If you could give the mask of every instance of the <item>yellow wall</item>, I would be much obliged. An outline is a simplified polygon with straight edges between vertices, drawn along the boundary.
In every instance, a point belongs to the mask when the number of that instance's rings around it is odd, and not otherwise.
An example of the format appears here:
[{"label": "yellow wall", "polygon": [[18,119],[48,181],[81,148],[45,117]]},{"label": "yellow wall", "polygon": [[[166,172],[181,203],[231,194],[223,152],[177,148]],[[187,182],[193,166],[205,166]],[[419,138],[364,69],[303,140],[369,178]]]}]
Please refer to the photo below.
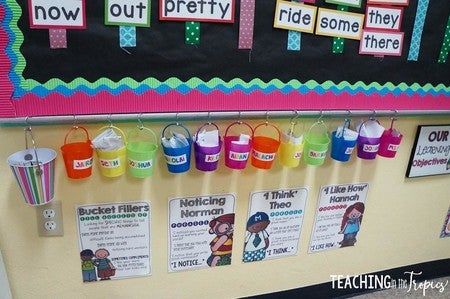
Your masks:
[{"label": "yellow wall", "polygon": [[[227,298],[272,292],[330,281],[330,274],[351,274],[364,273],[450,257],[450,238],[442,239],[438,238],[450,200],[450,176],[438,176],[405,180],[405,173],[417,125],[450,123],[450,118],[403,118],[397,123],[405,136],[397,158],[393,160],[379,158],[375,161],[364,161],[355,158],[348,164],[340,164],[329,159],[325,165],[317,168],[303,165],[296,169],[288,170],[278,165],[270,171],[258,171],[251,167],[240,173],[226,169],[222,162],[218,172],[207,174],[192,170],[184,175],[169,175],[160,158],[153,178],[140,181],[124,177],[113,180],[103,179],[97,171],[89,180],[78,182],[69,181],[65,175],[61,156],[58,157],[56,191],[56,199],[63,201],[64,237],[42,238],[37,236],[35,210],[20,201],[18,188],[5,162],[7,155],[23,148],[23,132],[21,128],[0,128],[0,248],[3,254],[14,298],[105,298],[109,295],[120,298]],[[75,205],[86,203],[114,202],[144,200],[151,202],[152,212],[152,277],[147,277],[89,284],[82,284],[75,217]],[[237,194],[236,224],[234,238],[234,258],[231,266],[171,274],[167,273],[167,205],[169,197],[217,193],[233,192]],[[254,190],[299,186],[308,186],[310,190],[300,242],[300,253],[293,257],[245,264],[241,262],[249,193]],[[370,185],[363,224],[355,247],[312,254],[307,253],[320,185],[369,181]],[[58,149],[69,126],[34,127],[35,136],[40,146]],[[153,128],[159,132],[163,124],[154,124]],[[200,123],[187,123],[192,130]],[[91,133],[99,126],[88,126]],[[220,121],[222,131],[227,122]],[[334,127],[339,120],[333,120],[330,124]],[[388,119],[383,119],[383,124],[388,125]],[[287,121],[279,123],[286,128]]]}]

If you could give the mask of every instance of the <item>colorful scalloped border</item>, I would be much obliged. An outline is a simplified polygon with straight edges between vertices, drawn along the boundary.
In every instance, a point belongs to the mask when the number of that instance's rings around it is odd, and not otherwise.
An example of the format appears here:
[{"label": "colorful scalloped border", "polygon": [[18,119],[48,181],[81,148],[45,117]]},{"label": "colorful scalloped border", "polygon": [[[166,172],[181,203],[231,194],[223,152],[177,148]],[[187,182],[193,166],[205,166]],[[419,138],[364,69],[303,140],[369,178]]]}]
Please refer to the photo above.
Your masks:
[{"label": "colorful scalloped border", "polygon": [[320,95],[330,91],[336,94],[347,92],[352,95],[359,93],[385,95],[389,94],[398,95],[402,94],[423,96],[430,95],[435,96],[439,95],[450,96],[450,87],[440,83],[436,86],[429,84],[422,85],[415,83],[411,85],[404,83],[397,85],[389,82],[382,85],[376,82],[368,85],[361,81],[351,84],[345,81],[337,84],[331,81],[327,81],[321,84],[313,80],[302,83],[297,80],[291,80],[285,83],[277,79],[265,82],[257,78],[247,82],[237,78],[227,82],[219,78],[215,78],[206,82],[198,78],[192,78],[185,83],[177,78],[170,78],[165,81],[160,81],[154,78],[149,78],[140,82],[128,77],[116,82],[106,78],[101,78],[94,82],[90,82],[82,78],[76,78],[69,84],[59,79],[52,79],[43,84],[31,79],[25,79],[22,75],[26,62],[20,50],[24,37],[17,24],[22,12],[20,6],[13,0],[6,0],[6,15],[2,25],[6,28],[10,40],[6,48],[6,52],[11,61],[10,79],[15,87],[14,98],[19,98],[29,92],[41,97],[45,97],[52,93],[56,92],[66,96],[70,96],[77,92],[81,91],[89,95],[94,95],[102,91],[106,91],[114,95],[130,89],[135,93],[139,95],[151,90],[163,94],[174,90],[182,94],[186,94],[194,90],[207,94],[217,90],[227,94],[237,91],[241,91],[248,94],[257,91],[269,94],[274,91],[280,91],[286,94],[294,91],[303,94],[314,91]]}]

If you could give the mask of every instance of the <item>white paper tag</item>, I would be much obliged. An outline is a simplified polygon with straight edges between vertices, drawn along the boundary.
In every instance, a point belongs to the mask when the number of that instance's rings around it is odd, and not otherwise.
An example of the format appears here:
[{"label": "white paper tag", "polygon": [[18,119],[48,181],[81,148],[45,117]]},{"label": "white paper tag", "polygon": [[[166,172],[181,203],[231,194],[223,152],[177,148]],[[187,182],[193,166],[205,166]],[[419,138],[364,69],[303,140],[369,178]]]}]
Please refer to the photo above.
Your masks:
[{"label": "white paper tag", "polygon": [[275,153],[265,153],[257,151],[253,149],[252,153],[253,157],[259,160],[264,161],[273,161],[275,158]]},{"label": "white paper tag", "polygon": [[183,164],[187,162],[187,158],[186,154],[182,154],[184,155],[176,156],[171,156],[165,155],[165,157],[167,164],[174,165],[179,165]]},{"label": "white paper tag", "polygon": [[120,159],[117,158],[117,159],[108,160],[104,159],[100,159],[100,163],[101,167],[106,168],[116,168],[120,167]]},{"label": "white paper tag", "polygon": [[302,155],[302,151],[297,151],[299,152],[295,152],[294,155],[294,159],[300,159]]},{"label": "white paper tag", "polygon": [[74,160],[73,163],[73,168],[76,170],[81,170],[91,168],[93,163],[93,158],[91,157],[92,158],[81,160]]},{"label": "white paper tag", "polygon": [[326,151],[319,151],[309,150],[308,155],[308,157],[315,159],[322,159],[326,157]]},{"label": "white paper tag", "polygon": [[375,153],[378,152],[379,148],[379,144],[373,145],[368,144],[364,144],[363,149],[363,151],[371,153]]},{"label": "white paper tag", "polygon": [[246,161],[248,158],[249,153],[247,152],[238,152],[230,151],[229,154],[229,159],[236,161]]},{"label": "white paper tag", "polygon": [[397,152],[399,147],[399,145],[389,144],[388,146],[388,150],[391,151]]},{"label": "white paper tag", "polygon": [[216,162],[218,161],[220,157],[220,153],[216,154],[210,155],[205,155],[205,162],[210,162],[208,163]]},{"label": "white paper tag", "polygon": [[354,149],[354,147],[347,147],[345,151],[345,154],[350,155],[351,155]]},{"label": "white paper tag", "polygon": [[130,168],[137,169],[147,169],[151,168],[153,164],[153,160],[138,161],[130,159],[128,159],[128,164]]}]

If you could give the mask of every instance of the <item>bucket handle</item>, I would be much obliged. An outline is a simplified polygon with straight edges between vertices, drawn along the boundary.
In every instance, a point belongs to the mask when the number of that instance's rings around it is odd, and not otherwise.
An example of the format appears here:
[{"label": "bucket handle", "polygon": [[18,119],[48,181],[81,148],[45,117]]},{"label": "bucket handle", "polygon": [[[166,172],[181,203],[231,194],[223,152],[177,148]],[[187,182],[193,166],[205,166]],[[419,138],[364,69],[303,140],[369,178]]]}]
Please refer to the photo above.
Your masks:
[{"label": "bucket handle", "polygon": [[368,118],[370,119],[366,120],[359,126],[358,135],[359,137],[362,127],[365,126],[366,123],[371,122],[377,122],[379,124],[381,123],[376,119],[372,118]]},{"label": "bucket handle", "polygon": [[254,132],[253,128],[247,123],[245,122],[239,121],[235,121],[237,122],[234,122],[228,126],[225,132],[225,133],[224,137],[228,136],[228,132],[230,128],[236,125],[242,125],[246,126],[250,129],[251,133],[251,136],[253,136]]},{"label": "bucket handle", "polygon": [[340,139],[344,139],[345,131],[347,129],[349,129],[351,121],[349,118],[346,118],[344,121],[343,125],[343,129],[341,133],[341,135],[337,136],[336,134],[336,137]]},{"label": "bucket handle", "polygon": [[262,123],[256,126],[253,132],[253,134],[252,138],[253,138],[258,128],[262,126],[270,126],[276,130],[278,134],[278,142],[282,141],[281,140],[281,133],[277,126],[271,123],[265,122],[266,123]]},{"label": "bucket handle", "polygon": [[319,120],[315,122],[309,129],[307,135],[309,136],[312,129],[315,127],[320,125],[324,130],[323,129],[323,134],[328,136],[328,129],[324,122],[321,120]]},{"label": "bucket handle", "polygon": [[126,144],[127,140],[127,138],[124,132],[119,128],[111,124],[110,125],[102,127],[98,130],[98,132],[102,131],[106,129],[112,129],[118,131],[122,136],[124,140],[124,144]]},{"label": "bucket handle", "polygon": [[135,132],[138,134],[143,131],[149,132],[151,136],[152,136],[154,140],[154,144],[158,147],[157,143],[157,139],[156,135],[153,130],[142,125],[138,125],[136,128],[129,130],[127,135],[127,139],[129,142],[132,138],[131,133]]},{"label": "bucket handle", "polygon": [[171,123],[166,126],[162,131],[161,136],[161,138],[165,137],[165,133],[166,129],[167,129],[172,126],[176,126],[180,127],[185,130],[187,134],[189,139],[191,139],[191,135],[188,129],[183,125],[177,122],[178,123]]},{"label": "bucket handle", "polygon": [[74,131],[75,131],[79,129],[83,130],[86,134],[87,140],[85,141],[89,142],[90,141],[90,137],[88,132],[87,129],[81,126],[73,126],[67,133],[64,140],[64,145],[67,144],[67,140],[70,134]]},{"label": "bucket handle", "polygon": [[[31,126],[28,126],[28,127],[24,129],[25,135],[25,145],[27,150],[29,149],[28,142],[28,137],[30,137],[32,144],[32,145],[36,160],[36,164],[37,170],[36,168],[35,173],[37,176],[41,176],[43,172],[40,166],[40,164],[37,152],[36,145],[32,131]],[[28,161],[32,160],[32,157],[30,157],[27,155],[25,155],[25,160]]]}]

